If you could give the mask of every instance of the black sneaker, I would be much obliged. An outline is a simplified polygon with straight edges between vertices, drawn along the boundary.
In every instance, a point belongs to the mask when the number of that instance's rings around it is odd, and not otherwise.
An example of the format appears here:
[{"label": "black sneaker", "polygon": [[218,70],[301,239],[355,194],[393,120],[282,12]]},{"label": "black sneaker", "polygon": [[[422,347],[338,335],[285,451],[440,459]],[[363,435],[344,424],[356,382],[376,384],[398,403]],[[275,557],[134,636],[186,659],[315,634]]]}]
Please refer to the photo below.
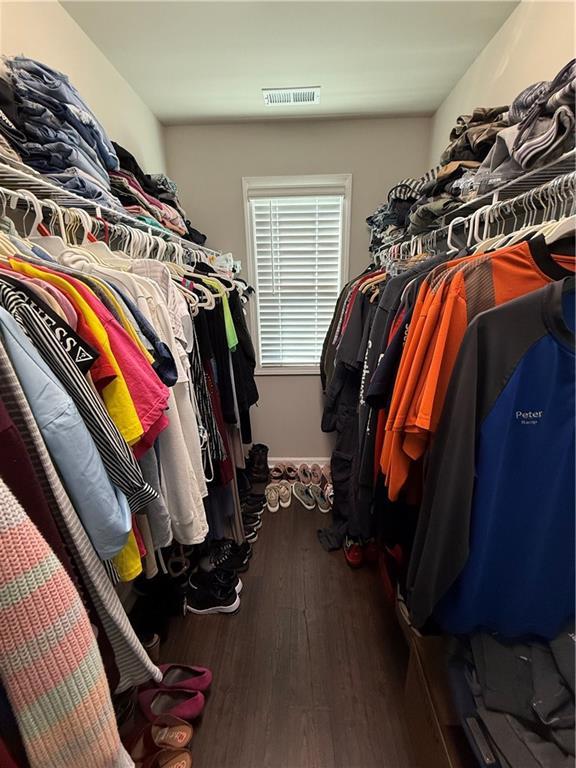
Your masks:
[{"label": "black sneaker", "polygon": [[253,529],[249,530],[245,530],[245,537],[247,542],[253,543],[258,540],[258,535],[257,531]]},{"label": "black sneaker", "polygon": [[240,494],[241,504],[246,505],[252,506],[265,505],[266,503],[266,499],[264,494],[246,493],[248,494]]},{"label": "black sneaker", "polygon": [[198,570],[189,577],[189,585],[193,585],[210,589],[222,589],[228,591],[234,589],[236,594],[240,594],[243,585],[240,579],[234,571],[217,568],[210,573]]},{"label": "black sneaker", "polygon": [[243,521],[244,529],[249,528],[249,529],[258,530],[262,527],[263,523],[262,522],[261,516],[259,516],[248,514],[243,514]]},{"label": "black sneaker", "polygon": [[234,613],[240,608],[240,599],[235,590],[211,589],[190,584],[186,600],[185,612],[197,614]]},{"label": "black sneaker", "polygon": [[217,568],[242,572],[248,570],[248,562],[251,556],[251,552],[250,545],[246,543],[239,545],[235,542],[230,540],[225,540],[214,545],[208,555],[201,559],[199,565],[202,570],[208,572],[212,571]]},{"label": "black sneaker", "polygon": [[252,515],[262,515],[264,510],[265,504],[250,505],[252,504],[242,504],[241,506],[242,512]]}]

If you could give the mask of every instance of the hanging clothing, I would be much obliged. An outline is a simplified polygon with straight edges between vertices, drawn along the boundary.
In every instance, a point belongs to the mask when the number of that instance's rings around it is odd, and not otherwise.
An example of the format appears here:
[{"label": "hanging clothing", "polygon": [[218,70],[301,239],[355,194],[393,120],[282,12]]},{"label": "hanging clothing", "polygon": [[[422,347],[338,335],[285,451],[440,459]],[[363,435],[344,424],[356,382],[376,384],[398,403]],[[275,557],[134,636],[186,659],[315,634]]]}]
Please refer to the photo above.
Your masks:
[{"label": "hanging clothing", "polygon": [[128,768],[134,764],[121,745],[107,683],[93,632],[78,594],[62,566],[5,484],[0,480],[0,547],[3,567],[0,576],[0,666],[3,680],[22,735],[31,768],[43,768],[47,765],[77,766],[79,761],[95,768]]}]

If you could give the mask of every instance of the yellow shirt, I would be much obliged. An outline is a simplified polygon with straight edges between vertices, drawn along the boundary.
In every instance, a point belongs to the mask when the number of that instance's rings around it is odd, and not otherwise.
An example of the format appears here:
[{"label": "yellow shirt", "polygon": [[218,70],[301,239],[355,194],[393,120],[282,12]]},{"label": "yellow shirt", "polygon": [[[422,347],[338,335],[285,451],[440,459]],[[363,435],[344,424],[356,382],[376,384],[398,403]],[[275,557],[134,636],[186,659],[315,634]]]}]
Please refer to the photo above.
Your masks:
[{"label": "yellow shirt", "polygon": [[134,580],[142,571],[142,565],[139,551],[134,533],[130,531],[127,542],[122,550],[112,559],[120,580],[124,582]]}]

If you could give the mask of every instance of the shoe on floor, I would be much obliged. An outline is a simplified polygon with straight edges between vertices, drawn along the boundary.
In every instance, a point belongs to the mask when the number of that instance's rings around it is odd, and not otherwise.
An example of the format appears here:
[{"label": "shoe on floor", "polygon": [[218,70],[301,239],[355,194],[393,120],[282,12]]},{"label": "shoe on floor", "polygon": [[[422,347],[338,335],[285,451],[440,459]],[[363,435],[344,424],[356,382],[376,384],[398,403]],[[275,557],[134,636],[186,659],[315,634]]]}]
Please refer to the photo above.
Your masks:
[{"label": "shoe on floor", "polygon": [[238,595],[241,588],[241,582],[235,571],[217,568],[210,572],[206,572],[199,569],[194,573],[190,575],[188,586],[193,585],[205,588],[210,590],[221,589],[228,591],[234,589]]},{"label": "shoe on floor", "polygon": [[199,566],[203,571],[210,572],[217,568],[242,572],[248,570],[248,562],[252,554],[249,544],[238,545],[233,540],[222,540],[214,543],[209,553],[200,560]]},{"label": "shoe on floor", "polygon": [[252,483],[264,482],[268,482],[270,476],[270,472],[268,464],[268,446],[261,444],[254,444],[250,450],[248,459],[250,479]]},{"label": "shoe on floor", "polygon": [[249,528],[249,529],[258,530],[262,527],[263,523],[260,515],[256,515],[245,513],[244,512],[242,516],[244,529]]},{"label": "shoe on floor", "polygon": [[271,479],[273,482],[277,482],[283,479],[285,475],[285,464],[280,462],[274,465],[271,470]]},{"label": "shoe on floor", "polygon": [[292,491],[292,486],[290,482],[286,480],[281,480],[278,484],[279,503],[282,508],[287,508],[291,505]]},{"label": "shoe on floor", "polygon": [[347,537],[346,537],[343,548],[346,561],[351,568],[360,568],[364,563],[364,554],[363,547],[357,540]]},{"label": "shoe on floor", "polygon": [[372,539],[364,545],[364,558],[367,564],[375,565],[379,563],[380,555],[380,550],[376,541]]},{"label": "shoe on floor", "polygon": [[316,507],[316,503],[309,486],[301,482],[296,482],[293,484],[292,491],[294,496],[307,510],[311,511]]},{"label": "shoe on floor", "polygon": [[199,691],[175,689],[166,690],[153,687],[138,691],[138,701],[142,712],[149,721],[154,722],[159,715],[172,715],[186,721],[194,719],[200,715],[204,707],[205,701],[203,694]]},{"label": "shoe on floor", "polygon": [[311,483],[317,485],[321,485],[322,477],[322,468],[318,463],[313,463],[310,467],[311,479]]},{"label": "shoe on floor", "polygon": [[197,614],[234,613],[240,608],[240,599],[235,589],[226,590],[218,589],[208,589],[191,583],[190,585],[186,600],[186,612]]},{"label": "shoe on floor", "polygon": [[[171,690],[173,688],[195,690],[205,692],[211,685],[213,676],[211,671],[204,667],[184,665],[182,664],[163,664],[158,666],[163,675],[162,681],[158,684],[158,688]],[[186,746],[184,743],[177,746]],[[167,744],[163,746],[171,746]]]},{"label": "shoe on floor", "polygon": [[311,484],[309,487],[310,492],[318,508],[321,513],[325,514],[329,513],[331,509],[331,505],[328,501],[326,497],[324,492],[320,486],[321,485]]},{"label": "shoe on floor", "polygon": [[307,464],[301,463],[298,469],[298,478],[300,482],[306,485],[310,484],[312,477],[310,466]]},{"label": "shoe on floor", "polygon": [[280,502],[280,494],[279,487],[277,483],[272,483],[266,486],[265,492],[267,505],[269,512],[274,513],[279,510]]},{"label": "shoe on floor", "polygon": [[246,502],[242,502],[241,505],[242,513],[245,513],[253,515],[261,515],[263,511],[266,506],[266,498],[264,497],[262,502],[254,503]]}]

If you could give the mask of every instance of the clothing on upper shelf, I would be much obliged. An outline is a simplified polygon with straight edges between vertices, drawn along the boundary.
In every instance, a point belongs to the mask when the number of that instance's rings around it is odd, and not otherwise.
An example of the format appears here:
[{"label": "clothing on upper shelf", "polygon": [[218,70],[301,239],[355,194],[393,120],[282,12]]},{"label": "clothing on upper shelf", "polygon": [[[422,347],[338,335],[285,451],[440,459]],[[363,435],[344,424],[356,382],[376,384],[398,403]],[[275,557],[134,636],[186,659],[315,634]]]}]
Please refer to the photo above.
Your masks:
[{"label": "clothing on upper shelf", "polygon": [[178,200],[176,185],[164,175],[146,176],[130,152],[109,139],[104,129],[66,75],[24,56],[4,58],[0,81],[0,156],[25,163],[58,185],[95,203],[149,219],[152,225],[180,235],[194,243],[203,245],[207,238],[191,226]]},{"label": "clothing on upper shelf", "polygon": [[[450,143],[442,155],[441,164],[418,179],[405,179],[391,189],[386,203],[366,219],[371,231],[370,252],[377,252],[411,234],[420,234],[434,230],[443,218],[474,197],[485,194],[529,171],[542,167],[575,148],[575,112],[576,60],[572,60],[549,82],[540,82],[526,88],[515,98],[510,107],[477,108],[469,115],[460,115],[450,135]],[[446,179],[447,171],[452,178]]]}]

